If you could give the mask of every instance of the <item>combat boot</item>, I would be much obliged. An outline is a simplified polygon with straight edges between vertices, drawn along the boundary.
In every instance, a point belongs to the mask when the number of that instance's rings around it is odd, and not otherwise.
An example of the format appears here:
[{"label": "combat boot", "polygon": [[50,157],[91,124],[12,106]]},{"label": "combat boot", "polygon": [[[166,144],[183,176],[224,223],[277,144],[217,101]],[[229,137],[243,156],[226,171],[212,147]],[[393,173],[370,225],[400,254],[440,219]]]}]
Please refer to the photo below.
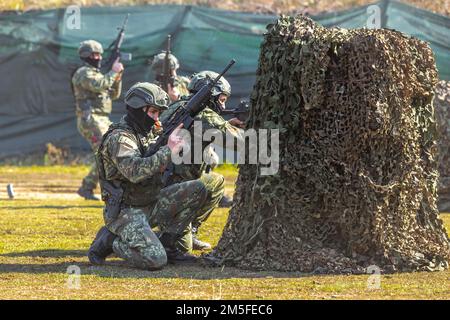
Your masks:
[{"label": "combat boot", "polygon": [[99,201],[100,199],[94,195],[93,190],[91,189],[89,189],[82,185],[78,190],[77,193],[79,195],[87,200],[94,200]]},{"label": "combat boot", "polygon": [[198,262],[200,258],[188,252],[181,252],[181,251],[177,249],[173,249],[167,250],[166,248],[167,259],[168,257],[168,263],[175,264],[193,264]]},{"label": "combat boot", "polygon": [[198,257],[188,252],[182,252],[180,249],[176,248],[176,236],[165,232],[161,235],[160,240],[164,247],[167,255],[168,263],[175,264],[193,264],[200,260]]},{"label": "combat boot", "polygon": [[219,207],[222,208],[226,208],[231,207],[233,202],[233,198],[228,196],[224,195],[220,201],[219,203]]},{"label": "combat boot", "polygon": [[116,235],[108,230],[104,225],[98,232],[88,251],[88,258],[92,265],[100,265],[104,264],[106,257],[113,253],[112,245]]},{"label": "combat boot", "polygon": [[207,250],[211,249],[211,245],[209,243],[199,240],[197,236],[197,230],[198,229],[194,228],[192,230],[192,245],[194,250]]}]

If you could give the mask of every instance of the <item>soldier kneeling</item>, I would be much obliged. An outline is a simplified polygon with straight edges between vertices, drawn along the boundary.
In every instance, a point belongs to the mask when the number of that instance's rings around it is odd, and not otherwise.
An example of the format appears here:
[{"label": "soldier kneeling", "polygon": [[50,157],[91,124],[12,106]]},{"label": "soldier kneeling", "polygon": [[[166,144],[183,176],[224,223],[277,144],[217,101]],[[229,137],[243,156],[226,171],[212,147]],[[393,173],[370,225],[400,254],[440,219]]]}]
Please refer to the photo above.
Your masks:
[{"label": "soldier kneeling", "polygon": [[[160,269],[168,262],[195,262],[197,258],[189,252],[192,247],[192,240],[189,236],[191,222],[195,220],[203,207],[211,205],[204,182],[200,179],[174,183],[166,187],[161,183],[161,176],[166,166],[170,163],[172,154],[179,153],[183,146],[183,142],[176,129],[171,135],[166,146],[161,147],[156,153],[149,157],[144,157],[145,152],[155,143],[161,131],[158,118],[160,112],[168,107],[169,97],[159,86],[148,83],[136,83],[126,94],[125,100],[127,113],[118,123],[112,124],[104,137],[96,155],[102,192],[102,198],[105,202],[104,214],[105,226],[100,229],[88,252],[88,258],[92,264],[103,264],[107,256],[113,253],[139,268],[150,270]],[[157,236],[151,229],[157,226],[161,229]],[[190,239],[191,243],[186,246],[186,239]]]}]

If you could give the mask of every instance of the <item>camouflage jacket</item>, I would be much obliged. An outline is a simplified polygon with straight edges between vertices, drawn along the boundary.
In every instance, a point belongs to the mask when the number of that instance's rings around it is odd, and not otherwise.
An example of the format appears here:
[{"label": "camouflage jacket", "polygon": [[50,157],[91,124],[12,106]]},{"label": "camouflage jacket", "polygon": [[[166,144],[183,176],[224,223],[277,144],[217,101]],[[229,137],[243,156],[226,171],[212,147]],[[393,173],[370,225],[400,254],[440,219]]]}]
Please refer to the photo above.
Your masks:
[{"label": "camouflage jacket", "polygon": [[180,93],[180,97],[186,96],[190,95],[189,94],[188,86],[190,81],[189,78],[182,76],[177,76],[175,80],[175,85],[178,89]]},{"label": "camouflage jacket", "polygon": [[[230,135],[242,144],[244,137],[244,131],[241,129],[232,125],[221,116],[210,108],[207,108],[198,114],[194,121],[202,121],[202,134],[209,129],[215,129],[220,131],[225,139],[226,135]],[[198,179],[206,167],[205,163],[199,164],[175,166],[175,173],[181,176],[185,179]],[[189,101],[189,96],[182,99],[169,105],[169,109],[163,112],[160,117],[160,121],[164,124],[166,122],[183,106]],[[203,149],[212,143],[210,142],[204,142]],[[237,149],[237,144],[233,145],[235,152]],[[193,135],[193,129],[191,132],[192,138],[196,138]],[[221,146],[226,147],[225,142]],[[208,151],[210,152],[214,153],[213,149]]]},{"label": "camouflage jacket", "polygon": [[112,110],[112,100],[116,100],[120,97],[122,86],[122,81],[116,81],[118,74],[112,70],[105,74],[101,74],[100,70],[86,63],[76,70],[72,77],[72,82],[73,90],[76,102],[76,111],[78,116],[84,111],[89,110],[92,114],[109,115]]},{"label": "camouflage jacket", "polygon": [[98,163],[102,164],[98,169],[104,171],[99,174],[100,179],[119,182],[124,190],[123,203],[135,206],[148,206],[155,202],[158,194],[162,187],[161,178],[161,174],[170,161],[171,155],[170,149],[166,146],[159,149],[155,154],[150,157],[144,158],[143,155],[148,148],[156,141],[158,136],[152,132],[148,136],[144,136],[138,133],[126,120],[126,115],[118,123],[111,125],[108,131],[104,136],[102,143],[96,155]]}]

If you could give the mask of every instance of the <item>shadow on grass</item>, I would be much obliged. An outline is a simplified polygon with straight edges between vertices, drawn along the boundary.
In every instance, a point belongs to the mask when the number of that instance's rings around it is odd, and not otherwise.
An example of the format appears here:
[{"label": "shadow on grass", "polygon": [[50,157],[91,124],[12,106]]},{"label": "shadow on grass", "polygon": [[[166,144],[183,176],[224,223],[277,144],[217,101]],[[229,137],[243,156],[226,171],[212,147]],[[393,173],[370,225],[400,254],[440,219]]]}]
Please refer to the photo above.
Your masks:
[{"label": "shadow on grass", "polygon": [[52,249],[50,250],[39,250],[35,251],[1,254],[0,257],[8,257],[17,258],[26,257],[55,258],[77,258],[73,261],[41,263],[36,263],[32,260],[28,263],[0,263],[0,274],[13,273],[36,274],[67,274],[68,267],[75,265],[79,267],[82,275],[92,275],[104,278],[127,278],[142,279],[146,278],[165,279],[181,279],[206,280],[240,278],[257,278],[261,279],[268,278],[296,278],[312,276],[312,274],[308,274],[296,272],[280,272],[260,271],[262,272],[244,270],[231,267],[206,267],[200,263],[193,265],[175,265],[169,264],[161,270],[155,271],[150,271],[142,270],[131,267],[124,261],[118,258],[109,258],[104,266],[94,266],[89,263],[86,256],[87,251],[83,250],[64,250]]},{"label": "shadow on grass", "polygon": [[53,249],[50,249],[46,250],[40,250],[20,252],[13,252],[5,254],[0,254],[0,257],[50,257],[54,258],[69,257],[79,257],[86,256],[87,252],[87,250],[67,250]]},{"label": "shadow on grass", "polygon": [[65,205],[61,206],[45,205],[29,206],[25,206],[9,207],[6,209],[11,210],[16,210],[35,209],[73,209],[92,208],[103,208],[103,204],[99,205]]}]

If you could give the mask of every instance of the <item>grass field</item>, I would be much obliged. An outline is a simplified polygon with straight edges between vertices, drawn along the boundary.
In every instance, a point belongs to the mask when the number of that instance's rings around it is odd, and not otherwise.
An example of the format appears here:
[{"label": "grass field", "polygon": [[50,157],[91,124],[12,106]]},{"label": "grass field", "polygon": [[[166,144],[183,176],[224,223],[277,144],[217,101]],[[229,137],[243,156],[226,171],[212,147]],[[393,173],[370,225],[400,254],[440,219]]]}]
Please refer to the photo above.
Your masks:
[{"label": "grass field", "polygon": [[[88,169],[82,166],[68,167],[4,167],[0,168],[0,299],[220,299],[450,299],[450,271],[431,273],[407,273],[381,276],[381,289],[368,289],[368,275],[350,276],[320,276],[296,273],[256,272],[227,268],[205,268],[201,266],[169,266],[158,272],[142,271],[127,267],[121,260],[114,258],[104,267],[93,267],[87,262],[86,251],[102,222],[102,203],[80,199],[74,193],[81,179]],[[219,239],[228,214],[228,209],[216,209],[210,218],[200,230],[200,238],[215,245]],[[227,194],[232,194],[236,172],[231,166],[219,170],[227,177]],[[68,267],[73,265],[80,267],[79,287],[75,279],[67,273]],[[7,200],[6,183],[14,183],[17,199]],[[450,231],[450,215],[442,214],[446,227]]]}]

